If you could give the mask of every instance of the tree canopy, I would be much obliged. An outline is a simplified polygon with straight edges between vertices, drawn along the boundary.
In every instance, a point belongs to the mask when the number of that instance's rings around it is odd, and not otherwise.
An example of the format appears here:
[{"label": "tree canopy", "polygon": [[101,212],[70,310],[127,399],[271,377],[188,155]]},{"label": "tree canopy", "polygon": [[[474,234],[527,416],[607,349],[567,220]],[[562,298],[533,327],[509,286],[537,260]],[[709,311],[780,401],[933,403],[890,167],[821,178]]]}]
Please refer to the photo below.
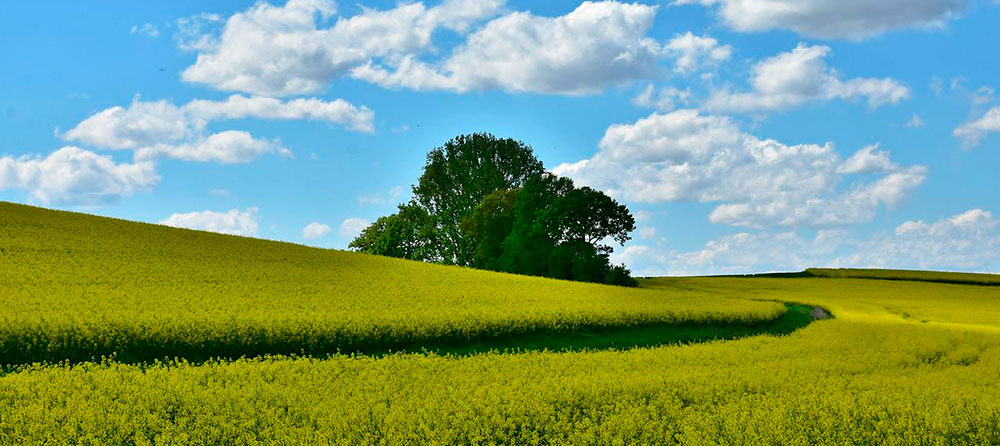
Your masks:
[{"label": "tree canopy", "polygon": [[491,134],[475,133],[456,137],[428,153],[424,171],[413,190],[413,200],[432,217],[436,234],[440,239],[438,255],[444,262],[467,266],[471,264],[474,253],[471,245],[461,232],[461,223],[486,196],[499,190],[507,190],[520,187],[530,178],[544,172],[542,163],[535,157],[531,148],[522,142],[507,138],[497,138]]},{"label": "tree canopy", "polygon": [[461,135],[431,151],[410,202],[399,206],[397,213],[380,218],[351,242],[350,248],[364,252],[408,259],[446,263],[499,271],[563,279],[635,286],[626,267],[610,265],[611,246],[602,244],[609,240],[624,245],[635,226],[634,219],[626,207],[603,193],[588,187],[576,187],[571,180],[546,172],[530,147],[519,141],[497,138],[489,134]]}]

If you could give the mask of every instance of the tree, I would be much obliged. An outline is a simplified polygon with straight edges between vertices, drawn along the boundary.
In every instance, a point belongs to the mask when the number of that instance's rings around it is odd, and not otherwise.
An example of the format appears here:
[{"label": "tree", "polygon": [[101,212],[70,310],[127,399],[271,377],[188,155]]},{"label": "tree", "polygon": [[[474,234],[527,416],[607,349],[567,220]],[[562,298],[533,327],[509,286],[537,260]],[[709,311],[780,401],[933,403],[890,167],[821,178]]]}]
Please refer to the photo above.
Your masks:
[{"label": "tree", "polygon": [[413,198],[396,213],[379,219],[360,234],[349,246],[360,251],[408,259],[448,263],[513,273],[582,281],[634,286],[635,282],[624,265],[610,266],[611,247],[604,244],[607,239],[624,245],[630,238],[629,233],[635,229],[635,221],[627,208],[602,192],[586,187],[575,188],[572,180],[547,173],[526,144],[510,139],[500,139],[488,134],[471,134],[457,137],[429,152],[423,173],[413,191]]},{"label": "tree", "polygon": [[486,196],[480,204],[475,207],[470,215],[462,220],[462,232],[473,248],[473,258],[470,265],[477,268],[496,270],[500,268],[499,261],[503,251],[504,242],[511,232],[514,224],[514,207],[521,188],[507,190],[499,190]]},{"label": "tree", "polygon": [[572,188],[572,182],[566,178],[571,189],[555,198],[541,213],[538,220],[547,233],[556,243],[579,240],[598,247],[601,252],[610,252],[610,247],[596,244],[608,237],[622,245],[630,239],[629,233],[635,229],[635,221],[626,206],[622,205],[603,193],[587,187]]},{"label": "tree", "polygon": [[638,282],[631,275],[631,271],[627,269],[625,265],[613,265],[604,279],[604,283],[610,285],[633,287],[637,286]]},{"label": "tree", "polygon": [[520,187],[529,179],[544,172],[542,163],[535,157],[531,148],[522,142],[507,138],[502,139],[486,133],[476,133],[457,137],[428,153],[424,171],[413,191],[414,201],[426,211],[432,218],[436,233],[440,238],[437,256],[447,263],[471,265],[475,256],[473,243],[462,235],[461,223],[486,196],[500,190],[508,190]]},{"label": "tree", "polygon": [[635,221],[627,208],[601,192],[585,187],[575,188],[572,180],[545,173],[529,180],[518,194],[514,211],[514,220],[510,234],[505,241],[498,267],[507,272],[590,282],[605,282],[613,279],[617,285],[629,283],[616,277],[627,270],[611,268],[609,257],[612,247],[600,244],[603,240],[610,239],[622,244],[630,239],[629,233],[635,229]]},{"label": "tree", "polygon": [[567,178],[561,178],[552,174],[546,173],[533,177],[527,181],[518,196],[514,212],[514,221],[511,233],[505,241],[503,253],[499,263],[500,269],[505,272],[541,276],[549,276],[549,271],[553,269],[550,264],[549,257],[556,244],[540,221],[539,216],[560,196],[567,194],[573,189],[572,181]]},{"label": "tree", "polygon": [[387,216],[380,217],[349,244],[349,248],[368,253],[393,257],[425,261],[440,261],[436,255],[437,249],[437,240],[433,230],[430,217],[424,209],[412,203],[398,206],[398,212]]}]

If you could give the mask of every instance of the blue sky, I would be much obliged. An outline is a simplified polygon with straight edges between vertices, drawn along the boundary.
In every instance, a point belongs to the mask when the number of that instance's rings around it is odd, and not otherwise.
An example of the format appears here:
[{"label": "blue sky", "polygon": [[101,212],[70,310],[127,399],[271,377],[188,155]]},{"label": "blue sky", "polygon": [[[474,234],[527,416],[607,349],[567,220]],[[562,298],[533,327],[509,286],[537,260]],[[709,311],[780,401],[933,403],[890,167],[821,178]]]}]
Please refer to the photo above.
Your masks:
[{"label": "blue sky", "polygon": [[1000,106],[996,93],[1000,64],[995,45],[1000,3],[983,0],[889,0],[882,2],[810,0],[697,0],[628,3],[530,2],[494,0],[345,3],[297,0],[288,3],[212,2],[63,2],[57,6],[15,2],[0,4],[0,200],[343,249],[358,229],[407,198],[428,150],[461,133],[485,131],[526,141],[550,170],[611,193],[639,216],[639,230],[614,255],[640,275],[733,273],[798,269],[810,266],[871,266],[1000,272],[999,190]]}]

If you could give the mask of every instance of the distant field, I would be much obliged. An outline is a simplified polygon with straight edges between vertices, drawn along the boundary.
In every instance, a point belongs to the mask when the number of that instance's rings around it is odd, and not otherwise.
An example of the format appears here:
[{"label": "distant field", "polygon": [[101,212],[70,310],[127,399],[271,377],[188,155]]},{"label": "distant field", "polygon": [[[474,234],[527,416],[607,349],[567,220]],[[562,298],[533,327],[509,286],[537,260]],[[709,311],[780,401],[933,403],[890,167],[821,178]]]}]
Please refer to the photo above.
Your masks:
[{"label": "distant field", "polygon": [[830,310],[838,320],[876,321],[882,323],[914,323],[924,325],[947,325],[979,330],[1000,332],[1000,288],[913,281],[889,281],[851,278],[839,279],[815,278],[771,278],[767,277],[747,278],[714,277],[710,278],[660,278],[639,280],[642,287],[667,291],[672,290],[694,289],[758,299],[766,299],[820,306]]},{"label": "distant field", "polygon": [[809,268],[804,272],[816,277],[839,278],[859,278],[874,279],[920,281],[945,283],[1000,286],[1000,275],[992,274],[965,273],[904,270],[841,269]]},{"label": "distant field", "polygon": [[652,278],[642,280],[637,290],[519,277],[427,265],[0,204],[0,281],[6,305],[0,311],[7,345],[27,345],[37,338],[44,352],[87,351],[87,344],[116,349],[114,342],[198,346],[208,338],[231,348],[256,337],[303,340],[302,325],[358,343],[402,339],[429,341],[437,336],[488,336],[545,326],[569,335],[592,323],[635,328],[650,320],[711,329],[779,320],[816,305],[834,315],[782,336],[767,335],[682,345],[559,352],[537,351],[443,356],[435,354],[337,355],[320,358],[279,356],[197,363],[186,360],[131,364],[115,362],[21,365],[0,377],[0,444],[832,444],[1000,444],[1000,287],[861,278],[769,277]]},{"label": "distant field", "polygon": [[442,266],[82,215],[0,202],[0,281],[5,305],[0,308],[0,348],[4,350],[3,363],[95,359],[115,353],[120,361],[175,357],[204,360],[210,357],[273,354],[318,354],[359,351],[369,352],[419,348],[428,343],[446,345],[535,333],[561,333],[651,325],[747,325],[772,321],[785,314],[784,305],[728,298],[720,293],[662,292],[541,279]]}]

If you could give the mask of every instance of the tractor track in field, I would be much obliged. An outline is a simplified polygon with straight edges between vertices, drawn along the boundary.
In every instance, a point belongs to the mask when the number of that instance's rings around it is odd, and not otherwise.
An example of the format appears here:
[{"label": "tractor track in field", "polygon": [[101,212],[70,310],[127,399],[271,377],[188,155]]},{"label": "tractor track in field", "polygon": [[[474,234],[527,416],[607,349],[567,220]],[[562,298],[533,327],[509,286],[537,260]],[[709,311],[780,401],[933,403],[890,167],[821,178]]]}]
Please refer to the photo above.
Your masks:
[{"label": "tractor track in field", "polygon": [[817,320],[831,318],[831,314],[821,307],[784,302],[787,310],[780,316],[772,320],[750,322],[684,323],[654,323],[627,326],[579,327],[571,331],[557,330],[540,330],[491,336],[487,335],[470,338],[452,338],[401,340],[389,342],[347,345],[340,345],[336,342],[302,345],[287,342],[275,345],[263,343],[251,345],[243,344],[186,345],[182,343],[169,345],[118,345],[88,352],[68,350],[64,351],[26,352],[11,357],[9,349],[0,349],[0,374],[35,363],[70,363],[112,361],[129,364],[148,364],[181,360],[196,364],[208,361],[270,356],[325,357],[337,355],[382,356],[401,353],[429,354],[463,356],[489,352],[516,353],[539,351],[559,352],[643,348],[737,339],[761,335],[781,336],[790,334]]}]

